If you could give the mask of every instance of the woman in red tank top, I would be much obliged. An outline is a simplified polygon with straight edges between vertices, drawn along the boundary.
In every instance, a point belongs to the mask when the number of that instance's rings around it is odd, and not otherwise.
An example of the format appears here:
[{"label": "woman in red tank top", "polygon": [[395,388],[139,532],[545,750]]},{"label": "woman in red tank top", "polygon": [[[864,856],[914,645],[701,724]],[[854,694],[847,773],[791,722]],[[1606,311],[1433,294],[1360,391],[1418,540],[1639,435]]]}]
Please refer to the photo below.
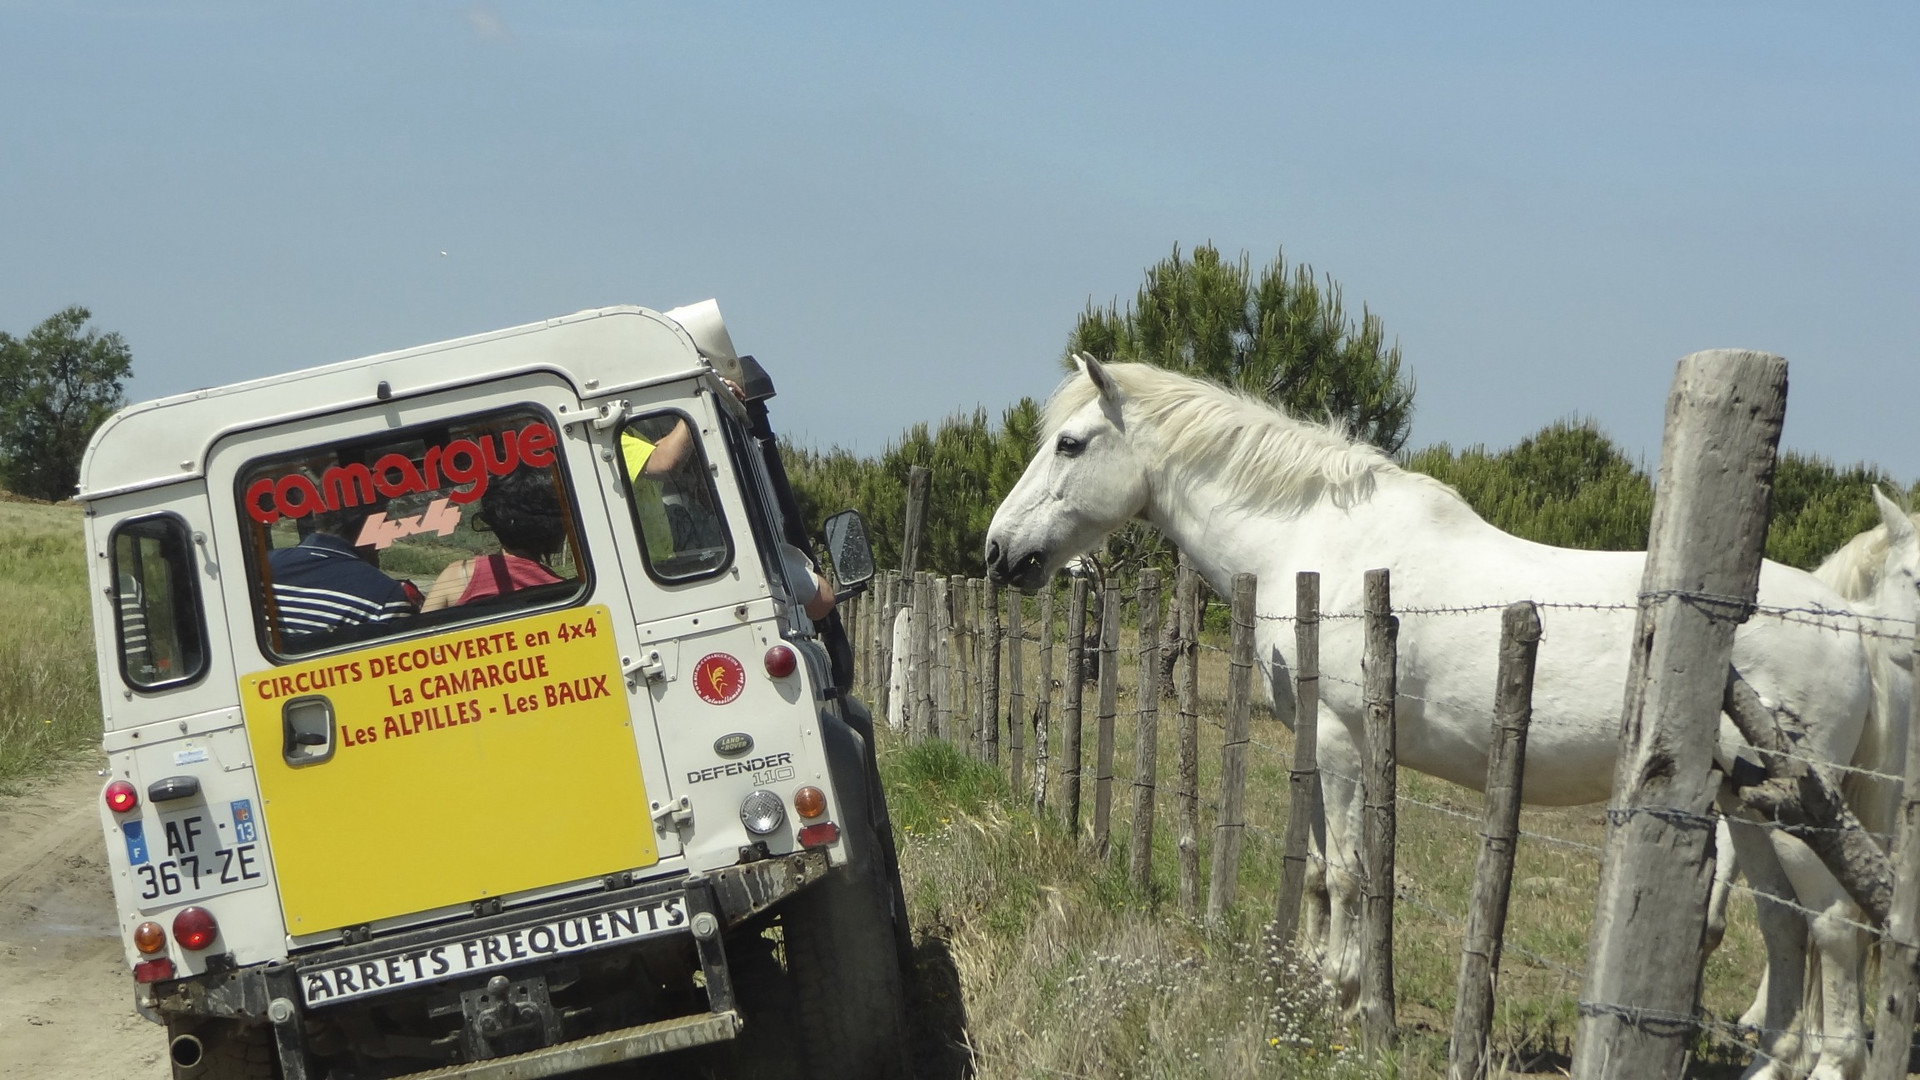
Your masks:
[{"label": "woman in red tank top", "polygon": [[448,565],[435,580],[420,609],[424,612],[509,594],[527,588],[565,581],[546,562],[566,544],[566,527],[555,476],[548,470],[523,466],[509,474],[495,479],[481,499],[480,519],[500,538],[501,553],[469,558]]}]

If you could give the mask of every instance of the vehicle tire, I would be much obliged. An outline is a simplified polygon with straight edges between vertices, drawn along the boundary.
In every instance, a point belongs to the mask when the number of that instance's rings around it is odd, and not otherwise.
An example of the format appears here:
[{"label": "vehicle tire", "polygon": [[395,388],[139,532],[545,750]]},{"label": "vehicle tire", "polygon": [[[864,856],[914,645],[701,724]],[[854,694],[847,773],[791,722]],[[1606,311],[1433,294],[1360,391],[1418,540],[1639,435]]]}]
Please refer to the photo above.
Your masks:
[{"label": "vehicle tire", "polygon": [[862,848],[848,864],[792,898],[785,914],[785,946],[799,1020],[799,1037],[807,1076],[815,1080],[894,1080],[912,1075],[907,1056],[905,993],[892,916],[892,904],[875,831],[866,828]]},{"label": "vehicle tire", "polygon": [[[223,1019],[197,1022],[169,1021],[167,1028],[174,1077],[178,1080],[277,1080],[281,1076],[271,1028],[265,1025],[245,1025]],[[174,1039],[183,1034],[191,1034],[200,1041],[199,1060],[191,1065],[181,1065],[179,1054],[171,1052]]]}]

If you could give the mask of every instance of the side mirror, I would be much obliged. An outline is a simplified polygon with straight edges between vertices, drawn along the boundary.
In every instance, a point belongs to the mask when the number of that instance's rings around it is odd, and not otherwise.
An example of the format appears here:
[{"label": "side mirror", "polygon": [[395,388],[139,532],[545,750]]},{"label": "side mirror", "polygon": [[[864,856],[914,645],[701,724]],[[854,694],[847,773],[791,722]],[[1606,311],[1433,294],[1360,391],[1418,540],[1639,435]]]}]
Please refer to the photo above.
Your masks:
[{"label": "side mirror", "polygon": [[875,572],[872,550],[863,518],[857,510],[848,509],[828,517],[823,524],[829,554],[837,579],[841,585],[857,584],[871,579]]}]

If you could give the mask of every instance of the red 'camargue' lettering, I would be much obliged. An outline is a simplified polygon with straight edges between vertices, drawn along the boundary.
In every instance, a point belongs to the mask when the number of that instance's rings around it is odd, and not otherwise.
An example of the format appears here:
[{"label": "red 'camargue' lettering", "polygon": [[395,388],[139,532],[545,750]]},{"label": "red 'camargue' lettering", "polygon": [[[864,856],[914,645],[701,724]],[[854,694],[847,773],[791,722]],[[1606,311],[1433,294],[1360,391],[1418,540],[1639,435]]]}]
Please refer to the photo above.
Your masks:
[{"label": "red 'camargue' lettering", "polygon": [[247,486],[242,505],[250,519],[267,526],[282,518],[297,518],[372,502],[377,494],[389,498],[438,490],[443,483],[455,486],[446,496],[455,505],[469,504],[483,497],[491,476],[504,476],[522,465],[543,469],[555,464],[556,435],[548,424],[536,422],[518,430],[458,439],[443,446],[428,446],[420,464],[400,453],[388,453],[369,466],[357,463],[328,467],[316,481],[305,473],[291,473],[278,477],[262,477]]}]

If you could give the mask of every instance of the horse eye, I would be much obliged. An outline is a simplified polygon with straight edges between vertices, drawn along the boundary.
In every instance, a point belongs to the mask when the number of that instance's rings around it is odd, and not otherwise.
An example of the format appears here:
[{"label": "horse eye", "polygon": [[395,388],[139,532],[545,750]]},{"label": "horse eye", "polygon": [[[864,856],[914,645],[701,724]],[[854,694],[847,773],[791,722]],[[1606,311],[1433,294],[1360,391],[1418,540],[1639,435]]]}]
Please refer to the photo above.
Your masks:
[{"label": "horse eye", "polygon": [[1059,453],[1070,457],[1078,455],[1085,447],[1085,442],[1071,435],[1062,434],[1057,439],[1056,448]]}]

